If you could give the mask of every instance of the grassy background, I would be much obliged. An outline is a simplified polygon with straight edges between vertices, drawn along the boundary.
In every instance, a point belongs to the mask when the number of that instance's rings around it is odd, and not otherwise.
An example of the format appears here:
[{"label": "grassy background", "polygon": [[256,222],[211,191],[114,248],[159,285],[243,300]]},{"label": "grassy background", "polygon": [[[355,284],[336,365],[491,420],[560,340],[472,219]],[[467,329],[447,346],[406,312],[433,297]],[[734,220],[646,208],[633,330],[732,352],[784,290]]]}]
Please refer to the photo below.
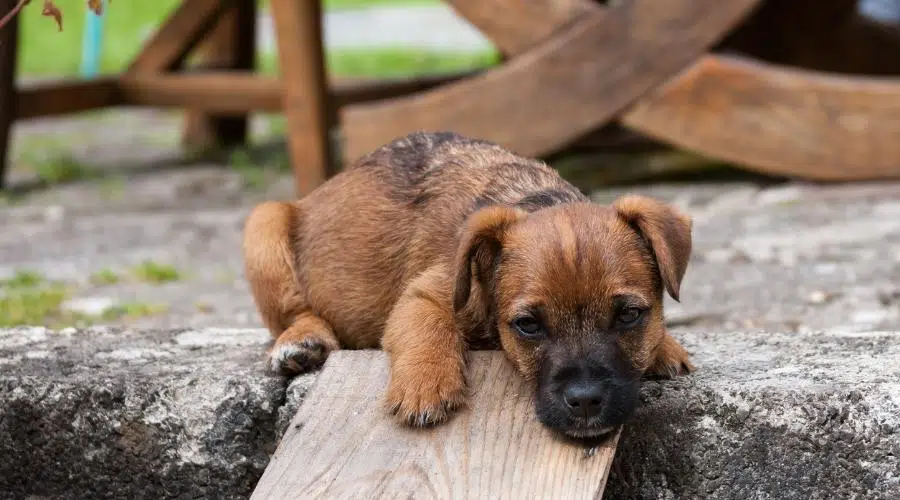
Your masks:
[{"label": "grassy background", "polygon": [[[30,76],[56,76],[77,75],[81,57],[81,48],[85,19],[85,0],[54,0],[64,14],[64,31],[58,32],[52,19],[41,16],[40,3],[33,2],[20,13],[21,19],[19,74]],[[495,52],[438,52],[403,48],[391,49],[362,49],[327,51],[327,63],[330,71],[337,76],[360,77],[400,76],[468,69],[493,64],[499,59]],[[101,63],[101,73],[120,72],[139,51],[142,43],[178,4],[181,0],[132,0],[125,2],[113,2],[105,11],[103,49]],[[324,0],[324,8],[328,11],[384,5],[425,5],[437,3],[441,0]],[[259,70],[266,72],[277,71],[273,54],[260,54]],[[260,4],[264,9],[268,0],[260,0]]]}]

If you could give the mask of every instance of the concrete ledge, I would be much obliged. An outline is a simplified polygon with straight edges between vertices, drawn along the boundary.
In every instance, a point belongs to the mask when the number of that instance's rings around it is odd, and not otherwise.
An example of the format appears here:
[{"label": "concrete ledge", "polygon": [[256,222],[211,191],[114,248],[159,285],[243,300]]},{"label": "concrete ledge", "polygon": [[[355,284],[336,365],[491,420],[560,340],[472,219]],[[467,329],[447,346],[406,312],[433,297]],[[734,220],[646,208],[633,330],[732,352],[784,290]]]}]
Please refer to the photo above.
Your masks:
[{"label": "concrete ledge", "polygon": [[696,375],[678,380],[647,383],[641,396],[644,404],[635,422],[626,428],[608,485],[609,498],[699,498],[724,499],[791,498],[856,498],[877,499],[900,498],[900,334],[888,332],[834,334],[818,333],[720,333],[676,335],[694,356],[700,370]]},{"label": "concrete ledge", "polygon": [[221,330],[131,331],[115,329],[66,330],[59,332],[34,328],[0,331],[0,498],[34,495],[71,498],[245,498],[253,489],[298,401],[314,378],[298,378],[286,392],[286,380],[265,374],[261,356],[268,340],[267,332],[255,330]]},{"label": "concrete ledge", "polygon": [[[0,497],[161,498],[184,497],[246,498],[254,487],[291,416],[315,378],[301,377],[291,382],[264,373],[262,352],[269,338],[262,330],[137,331],[98,328],[55,332],[40,328],[0,330]],[[693,354],[700,370],[696,375],[675,381],[648,382],[643,392],[644,405],[623,438],[607,489],[607,498],[900,498],[900,333],[878,332],[837,334],[719,333],[677,335]]]}]

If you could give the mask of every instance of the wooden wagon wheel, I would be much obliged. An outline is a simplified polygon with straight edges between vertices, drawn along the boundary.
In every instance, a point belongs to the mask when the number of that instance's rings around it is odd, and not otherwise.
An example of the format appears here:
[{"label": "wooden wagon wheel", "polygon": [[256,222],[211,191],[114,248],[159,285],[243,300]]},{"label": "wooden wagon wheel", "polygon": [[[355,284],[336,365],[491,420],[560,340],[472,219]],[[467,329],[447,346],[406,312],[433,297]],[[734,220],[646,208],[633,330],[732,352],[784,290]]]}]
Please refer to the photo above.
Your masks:
[{"label": "wooden wagon wheel", "polygon": [[[555,151],[604,124],[641,96],[689,65],[726,34],[757,4],[759,0],[628,0],[611,7],[585,2],[544,0],[539,6],[524,7],[527,3],[520,0],[454,0],[450,3],[512,58],[496,69],[416,95],[349,107],[341,113],[345,143],[345,158],[351,161],[391,139],[415,130],[451,129],[461,133],[493,140],[524,155],[538,156]],[[504,12],[504,23],[493,22],[493,12]],[[536,37],[554,33],[541,41]]]},{"label": "wooden wagon wheel", "polygon": [[[343,114],[348,157],[355,157],[378,144],[412,129],[453,129],[493,140],[525,154],[540,156],[558,151],[561,147],[619,115],[623,124],[640,133],[757,171],[816,180],[850,180],[900,178],[900,79],[844,76],[795,69],[733,57],[702,54],[761,2],[749,1],[705,2],[625,0],[611,8],[573,0],[543,0],[526,9],[519,0],[449,1],[512,60],[506,65],[473,78],[416,95],[349,107]],[[500,23],[496,19],[509,19],[514,12],[517,21]]]}]

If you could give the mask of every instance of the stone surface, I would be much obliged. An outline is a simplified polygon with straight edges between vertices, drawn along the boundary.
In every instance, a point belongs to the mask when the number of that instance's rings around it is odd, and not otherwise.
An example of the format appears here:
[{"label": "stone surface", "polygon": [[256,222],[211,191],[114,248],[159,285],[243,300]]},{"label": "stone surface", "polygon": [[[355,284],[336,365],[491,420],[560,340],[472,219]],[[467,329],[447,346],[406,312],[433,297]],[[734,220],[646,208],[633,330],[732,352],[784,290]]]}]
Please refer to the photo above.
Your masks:
[{"label": "stone surface", "polygon": [[679,498],[738,499],[791,498],[817,499],[832,498],[900,499],[900,334],[889,332],[839,333],[748,333],[724,332],[677,335],[698,362],[698,373],[673,381],[647,382],[642,393],[642,408],[623,436],[608,485],[608,498],[674,499]]},{"label": "stone surface", "polygon": [[0,498],[21,498],[30,494],[58,498],[246,498],[263,471],[285,426],[283,410],[295,408],[313,378],[296,378],[286,395],[284,379],[266,374],[260,361],[269,333],[259,330],[130,330],[101,328],[55,331],[39,328],[0,330]]},{"label": "stone surface", "polygon": [[[259,329],[131,330],[104,328],[52,331],[36,327],[0,331],[0,498],[34,495],[52,498],[245,498],[252,490],[301,400],[314,382],[315,374],[290,380],[264,374],[261,359],[268,335]],[[608,498],[898,498],[900,488],[900,334],[888,332],[862,333],[722,333],[677,333],[692,354],[700,371],[675,381],[647,382],[636,418],[627,428],[608,486]]]}]

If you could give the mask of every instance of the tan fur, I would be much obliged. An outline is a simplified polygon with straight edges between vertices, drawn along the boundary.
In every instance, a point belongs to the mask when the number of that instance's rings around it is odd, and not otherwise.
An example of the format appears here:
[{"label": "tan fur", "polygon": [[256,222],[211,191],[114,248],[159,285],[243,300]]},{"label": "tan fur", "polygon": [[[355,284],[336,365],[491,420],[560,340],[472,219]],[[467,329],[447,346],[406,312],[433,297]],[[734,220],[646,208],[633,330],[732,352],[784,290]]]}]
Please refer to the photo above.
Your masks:
[{"label": "tan fur", "polygon": [[[686,352],[666,333],[662,318],[662,287],[677,298],[690,253],[690,219],[664,204],[640,196],[621,198],[612,208],[592,204],[548,166],[487,143],[448,134],[414,134],[379,149],[295,203],[267,202],[255,208],[246,221],[244,244],[245,272],[262,320],[275,339],[271,352],[272,369],[289,375],[317,368],[334,348],[384,348],[391,358],[391,377],[386,403],[405,423],[421,425],[441,422],[465,403],[465,352],[473,346],[499,343],[523,376],[533,380],[537,368],[536,349],[510,331],[511,316],[526,304],[541,303],[561,331],[576,332],[571,311],[575,305],[606,318],[613,297],[625,292],[644,301],[652,312],[645,333],[618,341],[631,364],[643,372],[669,375],[693,370]],[[544,198],[566,198],[565,203],[548,203]],[[587,348],[576,340],[573,332],[573,349]],[[535,194],[533,207],[521,200]],[[503,274],[495,277],[501,254]]]}]

